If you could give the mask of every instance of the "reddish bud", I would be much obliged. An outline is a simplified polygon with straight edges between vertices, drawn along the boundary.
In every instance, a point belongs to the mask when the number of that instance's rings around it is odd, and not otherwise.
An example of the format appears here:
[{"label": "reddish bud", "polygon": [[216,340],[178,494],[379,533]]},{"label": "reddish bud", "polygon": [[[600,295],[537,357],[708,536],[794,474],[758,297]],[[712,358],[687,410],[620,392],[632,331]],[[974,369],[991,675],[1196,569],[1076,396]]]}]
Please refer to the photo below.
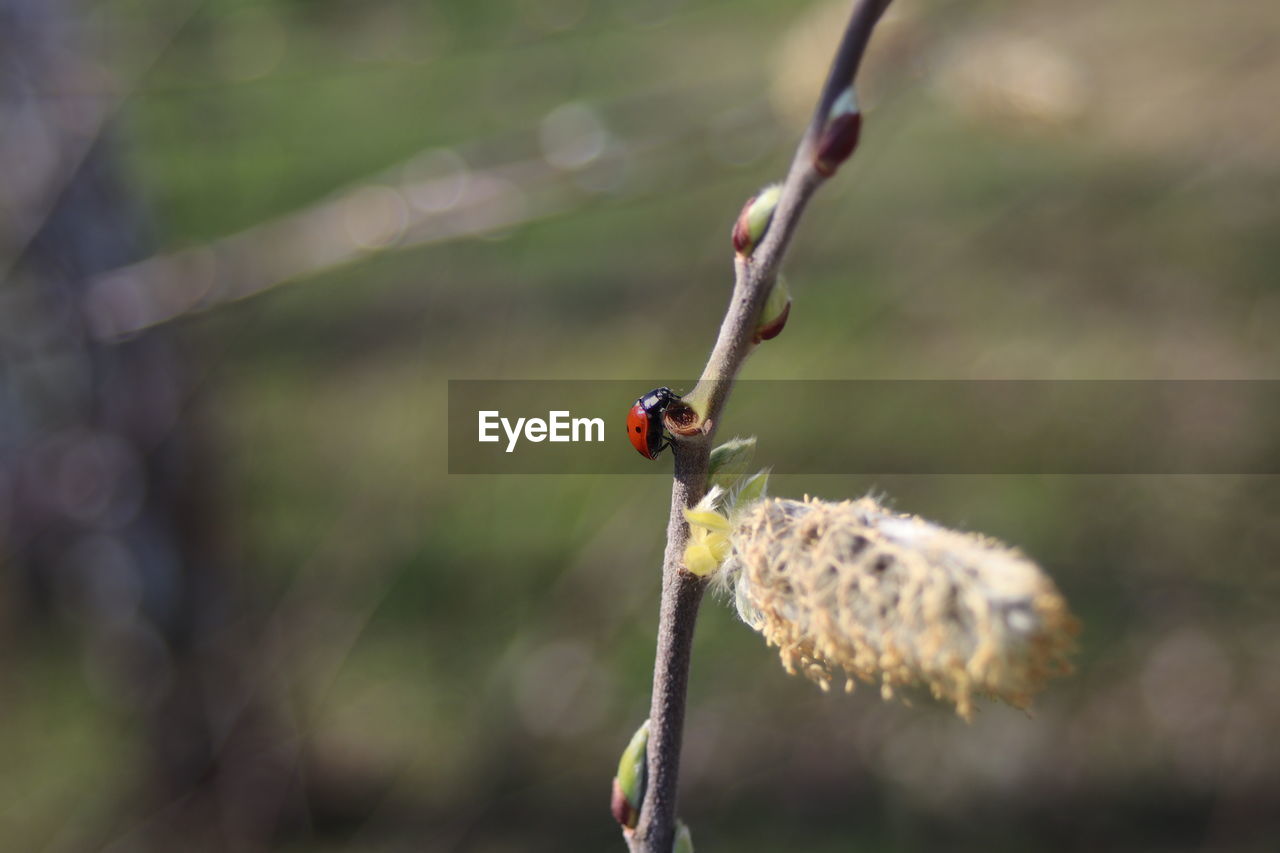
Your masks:
[{"label": "reddish bud", "polygon": [[625,830],[632,830],[636,826],[645,791],[647,768],[647,748],[649,725],[647,719],[637,730],[620,758],[617,775],[613,779],[610,802],[611,814]]},{"label": "reddish bud", "polygon": [[753,335],[753,341],[758,344],[763,341],[772,339],[781,333],[786,324],[791,307],[791,297],[785,281],[780,275],[771,290],[762,309],[760,317]]},{"label": "reddish bud", "polygon": [[830,177],[853,152],[856,148],[860,137],[861,115],[852,88],[848,88],[834,103],[829,113],[828,121],[820,136],[815,149],[814,168],[825,177]]},{"label": "reddish bud", "polygon": [[792,304],[788,302],[783,309],[780,315],[772,322],[758,329],[755,334],[755,339],[757,343],[763,341],[772,339],[781,333],[786,324]]},{"label": "reddish bud", "polygon": [[754,195],[745,204],[732,230],[732,242],[735,252],[739,254],[749,254],[749,248],[754,247],[749,235],[747,214],[755,199]]},{"label": "reddish bud", "polygon": [[639,814],[638,809],[633,806],[623,791],[617,778],[613,780],[610,806],[613,817],[621,826],[627,829],[634,829],[638,820]]}]

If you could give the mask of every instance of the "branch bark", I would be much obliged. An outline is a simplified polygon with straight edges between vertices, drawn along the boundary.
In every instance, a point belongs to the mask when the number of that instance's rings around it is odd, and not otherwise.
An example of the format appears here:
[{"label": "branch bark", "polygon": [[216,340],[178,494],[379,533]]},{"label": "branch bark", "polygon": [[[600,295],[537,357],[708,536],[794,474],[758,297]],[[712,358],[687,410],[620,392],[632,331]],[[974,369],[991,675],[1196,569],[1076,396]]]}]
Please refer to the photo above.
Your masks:
[{"label": "branch bark", "polygon": [[683,399],[701,415],[707,429],[693,437],[674,436],[675,471],[665,553],[648,748],[648,782],[637,826],[627,839],[632,853],[670,853],[677,825],[677,785],[688,680],[696,619],[706,582],[683,569],[683,554],[690,534],[682,512],[697,503],[707,491],[709,456],[716,427],[739,370],[752,349],[755,328],[799,220],[812,194],[829,176],[814,166],[817,147],[834,105],[852,85],[872,31],[891,0],[857,0],[811,120],[795,154],[767,233],[750,254],[736,257],[735,286],[718,338],[697,386]]}]

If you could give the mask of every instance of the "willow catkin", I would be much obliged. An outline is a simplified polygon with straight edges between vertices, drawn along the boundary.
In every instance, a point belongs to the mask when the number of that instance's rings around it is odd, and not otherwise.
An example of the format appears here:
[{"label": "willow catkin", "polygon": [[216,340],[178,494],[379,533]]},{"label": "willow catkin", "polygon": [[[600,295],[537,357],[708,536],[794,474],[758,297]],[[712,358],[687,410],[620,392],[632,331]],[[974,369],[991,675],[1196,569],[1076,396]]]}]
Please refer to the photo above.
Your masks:
[{"label": "willow catkin", "polygon": [[973,694],[987,694],[1024,708],[1048,676],[1070,670],[1066,659],[1077,624],[1053,583],[1035,564],[1015,550],[987,537],[951,531],[912,516],[893,514],[871,499],[831,503],[806,498],[802,500],[762,499],[737,518],[723,575],[733,587],[740,616],[778,648],[787,671],[802,673],[827,690],[839,674],[851,691],[855,678],[880,683],[887,698],[895,687],[924,683],[936,697],[954,702],[960,715],[971,716]]}]

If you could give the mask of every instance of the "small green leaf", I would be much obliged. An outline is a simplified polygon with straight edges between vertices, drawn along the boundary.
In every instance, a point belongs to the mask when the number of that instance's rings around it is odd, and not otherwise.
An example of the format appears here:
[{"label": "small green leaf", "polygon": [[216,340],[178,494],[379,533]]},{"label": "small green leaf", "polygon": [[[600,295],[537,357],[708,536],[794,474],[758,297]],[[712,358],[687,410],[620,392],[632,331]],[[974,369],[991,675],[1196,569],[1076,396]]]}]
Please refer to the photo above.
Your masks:
[{"label": "small green leaf", "polygon": [[769,472],[768,468],[758,472],[747,479],[739,486],[730,499],[731,505],[731,512],[741,511],[751,504],[762,499],[766,494]]},{"label": "small green leaf", "polygon": [[752,436],[747,438],[736,437],[717,446],[711,452],[709,460],[708,471],[710,476],[722,475],[735,477],[740,475],[754,453],[756,445],[756,438]]}]

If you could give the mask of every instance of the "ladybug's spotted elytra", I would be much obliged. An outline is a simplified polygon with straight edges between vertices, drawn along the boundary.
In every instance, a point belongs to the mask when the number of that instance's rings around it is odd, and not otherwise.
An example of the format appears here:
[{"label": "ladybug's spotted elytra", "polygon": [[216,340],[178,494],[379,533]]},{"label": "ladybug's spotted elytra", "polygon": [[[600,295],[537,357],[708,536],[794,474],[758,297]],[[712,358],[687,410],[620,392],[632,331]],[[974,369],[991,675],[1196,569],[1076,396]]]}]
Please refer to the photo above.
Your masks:
[{"label": "ladybug's spotted elytra", "polygon": [[669,443],[664,440],[662,417],[668,406],[678,399],[677,395],[667,387],[660,387],[638,398],[629,411],[627,419],[627,433],[632,444],[641,455],[649,459],[654,459]]}]

